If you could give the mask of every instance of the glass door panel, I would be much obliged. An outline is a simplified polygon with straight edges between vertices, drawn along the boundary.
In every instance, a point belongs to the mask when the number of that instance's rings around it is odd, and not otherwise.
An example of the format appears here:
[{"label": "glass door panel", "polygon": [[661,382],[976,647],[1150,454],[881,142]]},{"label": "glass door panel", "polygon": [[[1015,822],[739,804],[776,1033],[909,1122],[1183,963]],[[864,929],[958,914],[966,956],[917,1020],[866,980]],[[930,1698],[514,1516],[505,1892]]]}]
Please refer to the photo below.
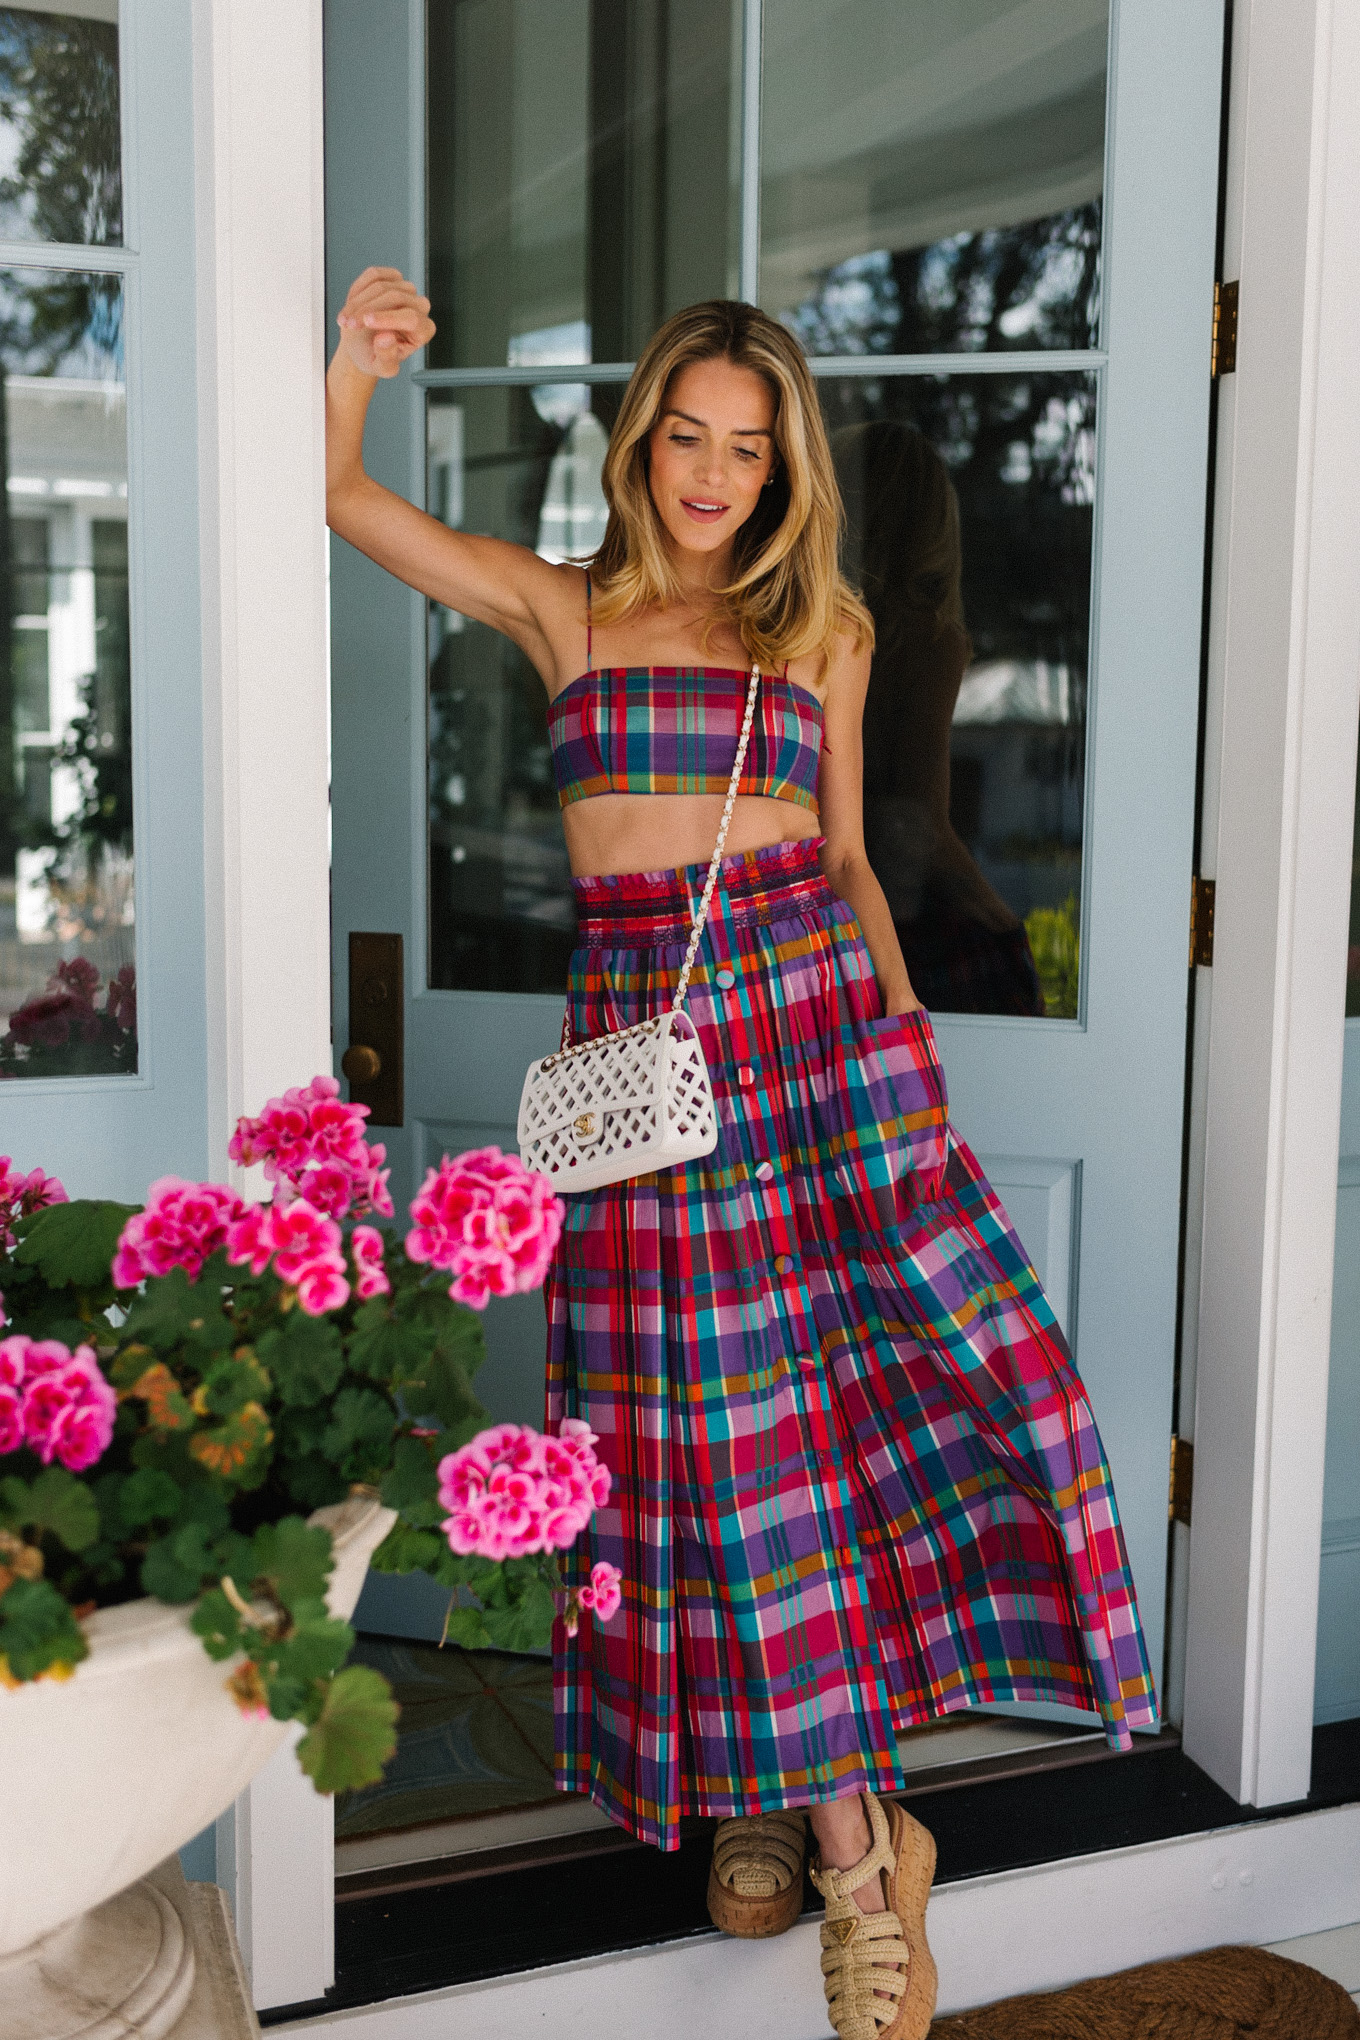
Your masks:
[{"label": "glass door panel", "polygon": [[812,354],[908,353],[999,348],[1096,346],[1109,22],[1108,0],[1071,0],[1064,7],[1020,8],[1006,0],[764,0],[760,302],[795,328]]},{"label": "glass door panel", "polygon": [[438,331],[428,354],[432,369],[628,361],[671,310],[734,288],[739,132],[734,140],[733,52],[738,26],[733,0],[689,0],[680,8],[659,0],[430,0],[427,49],[429,294]]},{"label": "glass door panel", "polygon": [[1097,396],[1093,372],[820,378],[819,386],[847,515],[846,570],[869,603],[877,634],[864,725],[866,848],[887,895],[916,993],[932,1011],[1076,1017]]},{"label": "glass door panel", "polygon": [[121,278],[73,269],[0,270],[0,376],[4,410],[0,457],[0,860],[0,1078],[126,1074],[137,1070],[127,545],[127,446]]}]

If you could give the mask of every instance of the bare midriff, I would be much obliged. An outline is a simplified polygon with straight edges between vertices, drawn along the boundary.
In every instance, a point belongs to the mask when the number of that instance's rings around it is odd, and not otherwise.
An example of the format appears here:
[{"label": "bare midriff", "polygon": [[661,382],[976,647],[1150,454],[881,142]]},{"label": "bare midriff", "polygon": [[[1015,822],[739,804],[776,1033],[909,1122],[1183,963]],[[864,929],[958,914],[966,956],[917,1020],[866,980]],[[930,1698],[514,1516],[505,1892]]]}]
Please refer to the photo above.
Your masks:
[{"label": "bare midriff", "polygon": [[[599,794],[569,804],[563,811],[563,822],[571,869],[576,876],[607,876],[709,863],[713,853],[726,796],[715,794],[625,794]],[[770,846],[816,838],[822,833],[817,812],[791,801],[755,796],[739,796],[734,805],[725,850],[727,856]]]}]

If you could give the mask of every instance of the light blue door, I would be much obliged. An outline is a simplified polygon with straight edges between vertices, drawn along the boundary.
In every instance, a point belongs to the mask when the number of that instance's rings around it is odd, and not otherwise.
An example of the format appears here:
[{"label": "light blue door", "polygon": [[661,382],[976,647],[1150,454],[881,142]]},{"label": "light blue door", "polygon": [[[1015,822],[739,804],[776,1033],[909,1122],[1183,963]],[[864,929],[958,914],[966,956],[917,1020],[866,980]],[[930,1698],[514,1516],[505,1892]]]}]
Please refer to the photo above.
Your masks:
[{"label": "light blue door", "polygon": [[1314,1717],[1320,1723],[1360,1718],[1360,790],[1357,786],[1357,843],[1352,865],[1352,892],[1334,1269]]},{"label": "light blue door", "polygon": [[[1112,1459],[1154,1666],[1161,1666],[1173,1377],[1222,18],[1211,4],[1015,6],[1004,0],[694,0],[681,11],[638,0],[328,0],[328,264],[332,311],[365,263],[398,263],[428,288],[440,330],[423,369],[378,392],[367,439],[371,472],[456,526],[502,532],[556,556],[589,550],[600,530],[599,459],[629,361],[667,311],[706,295],[753,295],[798,330],[812,358],[852,512],[850,565],[861,573],[896,517],[921,555],[920,497],[876,492],[874,461],[912,461],[958,504],[970,667],[946,697],[878,657],[869,763],[871,848],[939,1034],[956,1117],[1006,1201],[1072,1338]],[[444,1149],[512,1139],[523,1068],[556,1039],[572,920],[537,680],[516,652],[474,624],[422,602],[338,542],[333,545],[336,1052],[352,1041],[344,962],[349,931],[401,932],[405,957],[405,1124],[386,1131],[402,1196]],[[499,1416],[541,1415],[542,1304],[494,1305],[484,1395]]]}]

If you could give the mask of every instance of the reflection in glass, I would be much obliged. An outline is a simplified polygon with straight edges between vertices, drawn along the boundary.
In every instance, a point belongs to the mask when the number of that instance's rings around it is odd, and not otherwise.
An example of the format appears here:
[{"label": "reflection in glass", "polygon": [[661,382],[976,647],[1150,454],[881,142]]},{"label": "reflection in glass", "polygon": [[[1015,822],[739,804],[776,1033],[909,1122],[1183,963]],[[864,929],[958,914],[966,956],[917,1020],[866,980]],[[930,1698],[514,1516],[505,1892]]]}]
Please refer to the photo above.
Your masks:
[{"label": "reflection in glass", "polygon": [[101,246],[118,244],[122,238],[118,39],[116,19],[95,19],[54,10],[0,7],[0,238]]},{"label": "reflection in glass", "polygon": [[[429,620],[429,981],[432,987],[554,992],[563,988],[575,925],[568,866],[551,766],[542,680],[517,647],[490,629],[432,603]],[[542,391],[523,387],[430,392],[428,415],[428,502],[446,523],[515,540],[554,558],[593,547],[604,527],[598,474],[606,437],[597,419],[570,395],[578,386],[547,385]],[[582,618],[581,665],[585,666],[585,626]]]},{"label": "reflection in glass", "polygon": [[0,1078],[97,1074],[136,1070],[127,543],[127,468],[121,284],[113,275],[29,270],[0,272],[0,374],[3,378],[0,515]]},{"label": "reflection in glass", "polygon": [[[736,99],[732,86],[740,29],[733,0],[509,0],[430,0],[428,13],[429,285],[437,333],[428,354],[430,367],[631,360],[670,311],[735,289]],[[594,406],[608,420],[612,396],[603,390]]]},{"label": "reflection in glass", "polygon": [[1011,0],[955,0],[764,0],[761,303],[792,326],[812,354],[1091,347],[1098,343],[1099,272],[1109,0],[1069,0],[1061,7],[1021,8]]},{"label": "reflection in glass", "polygon": [[865,826],[870,859],[887,895],[915,989],[934,1010],[1076,1015],[1095,424],[1094,378],[1060,375],[825,379],[819,385],[847,511],[846,571],[864,589],[878,632],[865,719]]}]

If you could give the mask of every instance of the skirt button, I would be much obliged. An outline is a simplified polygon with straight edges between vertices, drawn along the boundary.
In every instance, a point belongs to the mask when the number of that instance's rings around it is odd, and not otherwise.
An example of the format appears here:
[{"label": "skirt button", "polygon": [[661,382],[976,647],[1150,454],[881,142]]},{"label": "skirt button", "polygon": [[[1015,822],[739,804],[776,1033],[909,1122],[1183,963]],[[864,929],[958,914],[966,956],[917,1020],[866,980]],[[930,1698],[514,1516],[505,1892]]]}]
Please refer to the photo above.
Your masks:
[{"label": "skirt button", "polygon": [[782,1276],[786,1276],[792,1271],[793,1262],[790,1256],[780,1255],[775,1258],[775,1268],[777,1273]]},{"label": "skirt button", "polygon": [[735,973],[726,967],[716,973],[715,982],[722,990],[730,989],[735,983]]},{"label": "skirt button", "polygon": [[752,1066],[744,1065],[738,1069],[738,1083],[743,1086],[750,1086],[754,1081],[754,1072]]},{"label": "skirt button", "polygon": [[773,1177],[775,1172],[772,1163],[763,1160],[754,1171],[756,1178],[762,1182],[769,1182]]},{"label": "skirt button", "polygon": [[810,1354],[800,1354],[796,1356],[796,1365],[805,1371],[811,1371],[815,1366],[815,1358]]}]

